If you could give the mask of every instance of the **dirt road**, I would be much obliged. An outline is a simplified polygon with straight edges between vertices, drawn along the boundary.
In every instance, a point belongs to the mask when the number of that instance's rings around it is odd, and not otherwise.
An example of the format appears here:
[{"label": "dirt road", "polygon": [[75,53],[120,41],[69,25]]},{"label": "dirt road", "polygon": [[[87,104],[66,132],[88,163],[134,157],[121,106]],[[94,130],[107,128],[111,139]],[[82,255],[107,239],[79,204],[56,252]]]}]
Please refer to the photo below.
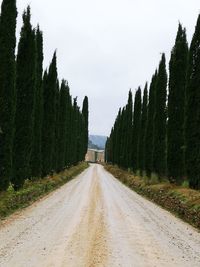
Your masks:
[{"label": "dirt road", "polygon": [[102,266],[111,267],[145,267],[163,266],[200,267],[200,235],[195,229],[176,218],[168,212],[164,210],[133,192],[124,186],[108,173],[100,165],[92,165],[75,179],[23,211],[12,216],[0,225],[0,267],[7,267],[62,267],[98,267]]}]

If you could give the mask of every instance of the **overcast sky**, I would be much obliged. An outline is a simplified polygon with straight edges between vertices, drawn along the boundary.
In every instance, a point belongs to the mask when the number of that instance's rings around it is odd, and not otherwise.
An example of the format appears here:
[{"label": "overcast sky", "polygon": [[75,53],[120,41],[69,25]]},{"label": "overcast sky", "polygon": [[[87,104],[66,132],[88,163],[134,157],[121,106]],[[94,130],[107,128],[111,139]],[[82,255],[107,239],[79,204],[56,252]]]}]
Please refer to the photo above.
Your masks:
[{"label": "overcast sky", "polygon": [[60,79],[64,78],[68,80],[73,97],[78,96],[79,102],[81,106],[84,95],[88,95],[90,107],[90,134],[97,134],[108,135],[113,124],[119,107],[126,105],[128,92],[130,88],[134,91],[140,84],[143,88],[146,81],[150,81],[151,77],[158,65],[162,51],[166,53],[168,62],[171,49],[174,44],[176,34],[179,20],[186,27],[188,36],[189,43],[193,34],[197,18],[200,11],[200,0],[97,0],[17,0],[18,12],[18,27],[17,32],[20,33],[22,11],[29,4],[31,5],[33,26],[39,23],[41,28],[44,33],[44,47],[45,59],[44,66],[47,67],[52,57],[54,50],[57,49],[58,59],[58,71]]}]

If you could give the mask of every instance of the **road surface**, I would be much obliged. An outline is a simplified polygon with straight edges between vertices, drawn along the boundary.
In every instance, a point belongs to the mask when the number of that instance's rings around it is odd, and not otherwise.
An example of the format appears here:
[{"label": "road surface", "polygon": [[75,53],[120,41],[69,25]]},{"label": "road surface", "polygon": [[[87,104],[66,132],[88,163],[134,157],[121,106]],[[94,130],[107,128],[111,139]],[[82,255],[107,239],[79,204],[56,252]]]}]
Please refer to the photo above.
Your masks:
[{"label": "road surface", "polygon": [[200,234],[193,228],[159,207],[124,186],[100,166],[93,164],[75,179],[29,207],[11,216],[0,224],[0,266],[5,267],[63,267],[67,266],[72,267],[117,267],[121,266],[126,267],[165,267],[176,266],[200,267]]}]

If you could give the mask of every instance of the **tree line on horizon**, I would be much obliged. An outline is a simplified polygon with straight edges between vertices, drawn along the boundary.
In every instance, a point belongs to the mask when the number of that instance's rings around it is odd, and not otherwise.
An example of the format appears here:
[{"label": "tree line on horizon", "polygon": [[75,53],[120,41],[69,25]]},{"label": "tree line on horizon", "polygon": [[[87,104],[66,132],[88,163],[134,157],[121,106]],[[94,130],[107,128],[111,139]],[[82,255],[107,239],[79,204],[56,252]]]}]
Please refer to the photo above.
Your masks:
[{"label": "tree line on horizon", "polygon": [[153,75],[149,88],[147,82],[143,91],[143,96],[140,86],[136,92],[133,105],[132,93],[130,89],[127,106],[120,108],[109,138],[107,140],[105,154],[107,162],[114,164],[126,169],[132,169],[134,173],[138,172],[142,175],[150,178],[154,173],[158,178],[168,177],[169,181],[179,185],[184,183],[184,181],[188,181],[191,188],[196,189],[200,189],[200,15],[199,15],[192,40],[189,47],[186,35],[186,29],[179,25],[174,47],[171,52],[171,56],[169,64],[169,78],[167,74],[165,54],[162,55],[158,68]]},{"label": "tree line on horizon", "polygon": [[66,80],[59,82],[57,70],[57,57],[55,52],[51,62],[49,68],[43,71],[43,34],[38,25],[35,29],[31,24],[31,14],[29,5],[23,14],[23,24],[18,45],[17,55],[15,57],[16,39],[16,25],[17,15],[16,0],[3,0],[1,7],[0,24],[0,191],[5,191],[11,183],[15,190],[21,189],[26,179],[42,178],[55,172],[59,172],[68,167],[84,160],[87,149],[88,139],[88,100],[87,95],[84,99],[81,111],[77,103],[77,98],[72,99],[70,92],[69,86]]}]

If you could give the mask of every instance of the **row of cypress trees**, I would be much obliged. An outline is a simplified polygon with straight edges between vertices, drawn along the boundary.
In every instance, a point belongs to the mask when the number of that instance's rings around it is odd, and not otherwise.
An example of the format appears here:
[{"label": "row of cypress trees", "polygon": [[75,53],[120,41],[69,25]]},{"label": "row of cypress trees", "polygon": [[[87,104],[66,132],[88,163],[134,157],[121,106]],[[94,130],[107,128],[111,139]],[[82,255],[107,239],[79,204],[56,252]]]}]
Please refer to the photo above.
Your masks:
[{"label": "row of cypress trees", "polygon": [[170,181],[180,184],[187,179],[191,188],[200,189],[200,17],[199,15],[190,47],[188,48],[185,28],[179,25],[174,47],[173,47],[169,64],[169,79],[167,76],[165,55],[163,53],[158,68],[153,75],[149,88],[146,83],[143,95],[143,100],[140,86],[136,91],[133,110],[132,92],[130,90],[127,105],[122,109],[120,109],[110,135],[107,141],[105,154],[107,162],[120,165],[120,167],[133,169],[134,172],[138,171],[142,174],[146,173],[149,178],[153,172],[160,177],[168,177]]},{"label": "row of cypress trees", "polygon": [[16,0],[3,0],[1,8],[0,25],[0,191],[6,190],[11,182],[16,191],[23,186],[25,180],[42,177],[62,170],[84,159],[87,148],[88,138],[88,98],[85,97],[82,110],[78,107],[76,98],[73,100],[70,94],[68,83],[63,79],[60,85],[58,78],[57,69],[57,58],[55,53],[48,69],[43,73],[43,35],[39,27],[34,29],[31,24],[31,14],[29,6],[23,15],[23,25],[21,31],[17,54],[15,58],[16,36],[16,23],[17,15]]}]

